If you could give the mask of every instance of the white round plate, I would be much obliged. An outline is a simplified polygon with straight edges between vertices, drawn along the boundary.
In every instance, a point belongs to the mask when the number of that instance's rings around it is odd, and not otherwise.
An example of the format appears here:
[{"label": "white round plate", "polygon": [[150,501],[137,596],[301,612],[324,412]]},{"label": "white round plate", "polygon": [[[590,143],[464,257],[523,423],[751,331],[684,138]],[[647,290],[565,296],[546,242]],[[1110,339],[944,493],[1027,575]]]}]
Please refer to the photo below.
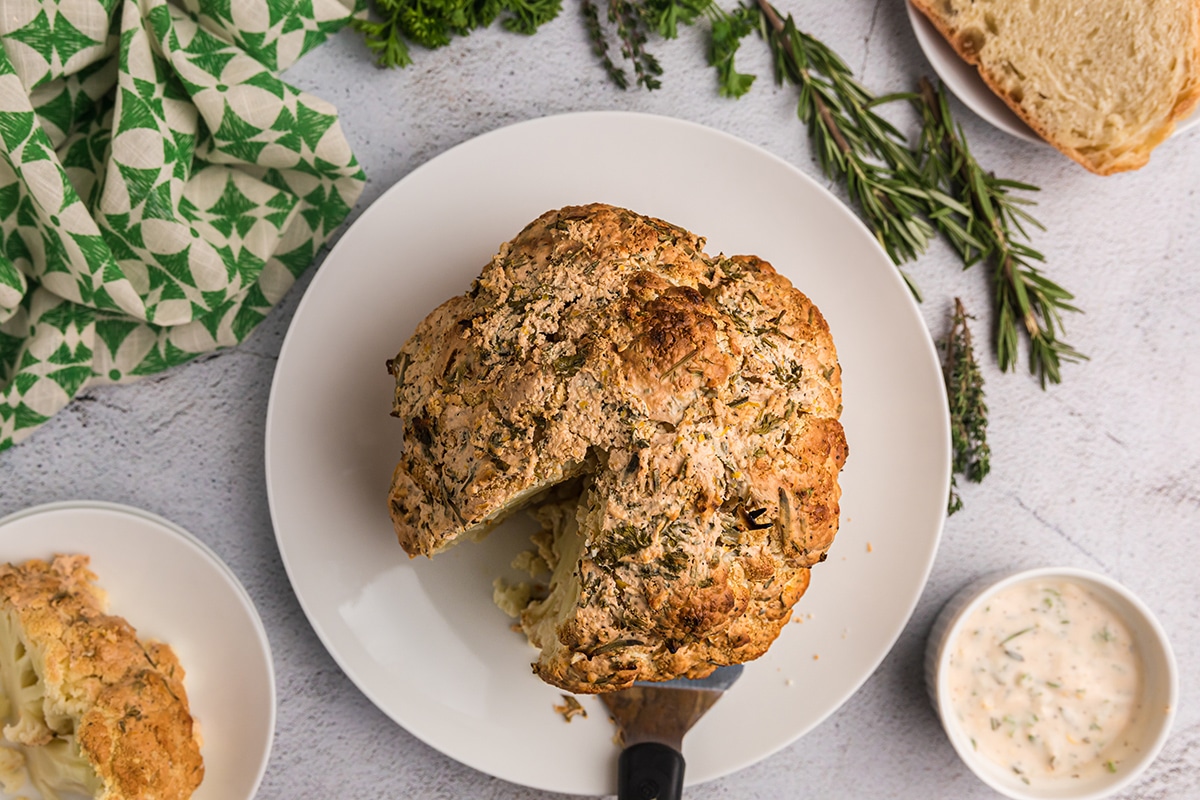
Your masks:
[{"label": "white round plate", "polygon": [[604,201],[656,216],[708,236],[708,252],[753,253],[769,260],[817,303],[831,325],[844,373],[844,416],[851,455],[842,477],[843,526],[827,562],[813,570],[812,588],[797,609],[803,625],[789,625],[766,656],[748,666],[742,679],[684,740],[690,784],[731,773],[791,743],[837,709],[875,669],[902,630],[924,586],[940,535],[949,480],[949,437],[945,396],[935,351],[915,305],[893,266],[854,215],[813,180],[778,158],[733,137],[684,121],[640,114],[601,112],[553,116],[506,127],[460,145],[415,170],[381,196],[344,235],[317,272],[288,332],[274,377],[266,426],[266,477],[278,545],[295,591],[319,637],[350,678],[388,716],[436,749],[492,776],[546,790],[594,795],[614,792],[617,751],[607,716],[597,698],[582,699],[590,716],[567,723],[551,707],[562,702],[559,691],[535,678],[528,667],[535,653],[492,602],[492,579],[503,574],[534,526],[520,514],[480,544],[464,544],[432,559],[409,560],[397,544],[385,500],[401,442],[402,424],[389,416],[394,385],[385,367],[424,316],[443,301],[465,291],[499,246],[547,209]]},{"label": "white round plate", "polygon": [[[947,88],[969,108],[992,125],[1012,135],[1030,142],[1046,144],[1044,140],[1037,134],[990,89],[980,76],[976,68],[961,58],[927,18],[910,3],[906,2],[908,16],[919,44],[934,70]],[[1200,113],[1194,113],[1177,124],[1174,133],[1181,133],[1200,122]]]},{"label": "white round plate", "polygon": [[192,800],[252,800],[266,768],[273,738],[276,710],[274,673],[266,632],[247,593],[230,570],[205,545],[183,529],[153,514],[118,504],[85,501],[49,504],[28,509],[0,520],[0,560],[12,563],[64,553],[87,554],[98,585],[108,593],[110,613],[126,618],[142,637],[169,643],[184,668],[189,705],[203,737],[204,778]]}]

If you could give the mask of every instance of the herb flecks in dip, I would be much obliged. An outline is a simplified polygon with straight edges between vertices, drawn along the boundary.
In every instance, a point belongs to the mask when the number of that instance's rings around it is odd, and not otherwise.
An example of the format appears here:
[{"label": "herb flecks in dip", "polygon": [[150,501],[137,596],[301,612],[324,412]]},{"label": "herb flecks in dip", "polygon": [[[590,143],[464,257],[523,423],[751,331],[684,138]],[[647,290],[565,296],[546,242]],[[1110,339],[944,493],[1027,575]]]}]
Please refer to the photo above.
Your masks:
[{"label": "herb flecks in dip", "polygon": [[1030,784],[1062,779],[1085,778],[1099,771],[1118,771],[1126,733],[1141,710],[1142,665],[1128,628],[1106,602],[1084,586],[1066,579],[1025,581],[1003,589],[971,614],[952,645],[948,685],[955,716],[976,750]]}]

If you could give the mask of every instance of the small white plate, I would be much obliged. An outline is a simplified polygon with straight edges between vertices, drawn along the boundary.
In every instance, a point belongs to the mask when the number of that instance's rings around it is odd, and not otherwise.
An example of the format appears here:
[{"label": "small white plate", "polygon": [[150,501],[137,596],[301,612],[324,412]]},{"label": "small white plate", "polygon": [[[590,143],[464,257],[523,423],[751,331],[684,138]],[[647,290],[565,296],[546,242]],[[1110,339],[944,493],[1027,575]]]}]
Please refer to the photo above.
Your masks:
[{"label": "small white plate", "polygon": [[434,558],[409,560],[397,543],[385,502],[404,427],[389,415],[395,383],[384,368],[426,313],[466,289],[499,247],[547,209],[603,201],[668,220],[708,237],[708,253],[753,253],[767,259],[816,303],[830,324],[843,370],[845,427],[851,453],[842,477],[842,527],[826,562],[813,569],[812,588],[798,606],[798,618],[699,724],[683,742],[689,784],[708,780],[747,766],[789,744],[836,710],[878,666],[906,623],[925,583],[940,536],[949,482],[949,427],[938,357],[922,318],[895,268],[856,217],[817,182],[787,163],[737,138],[691,123],[651,115],[597,112],[542,118],[497,130],[452,149],[403,178],[361,215],[322,264],[295,315],[280,354],[269,403],[266,431],[266,478],[278,546],[294,589],[313,627],[342,669],[379,708],[425,742],[465,764],[509,781],[553,791],[595,795],[614,793],[617,751],[604,707],[595,697],[583,699],[590,716],[567,723],[553,711],[561,692],[535,678],[528,666],[537,654],[492,602],[492,581],[528,543],[531,521],[519,514],[478,544],[466,543]]},{"label": "small white plate", "polygon": [[0,560],[12,563],[64,553],[87,554],[98,585],[108,593],[110,613],[126,618],[141,636],[169,643],[183,665],[190,708],[202,734],[205,777],[192,800],[249,800],[254,797],[267,765],[274,734],[276,707],[274,674],[267,636],[251,600],[232,572],[199,540],[171,522],[141,510],[112,503],[84,501],[48,504],[28,509],[0,519]]},{"label": "small white plate", "polygon": [[[954,95],[979,116],[994,126],[1020,139],[1041,144],[1046,144],[1005,102],[990,89],[980,76],[976,68],[961,58],[947,41],[920,11],[906,1],[907,12],[917,40],[926,57],[941,80]],[[1200,112],[1195,112],[1187,118],[1178,122],[1173,135],[1189,129],[1200,122]]]}]

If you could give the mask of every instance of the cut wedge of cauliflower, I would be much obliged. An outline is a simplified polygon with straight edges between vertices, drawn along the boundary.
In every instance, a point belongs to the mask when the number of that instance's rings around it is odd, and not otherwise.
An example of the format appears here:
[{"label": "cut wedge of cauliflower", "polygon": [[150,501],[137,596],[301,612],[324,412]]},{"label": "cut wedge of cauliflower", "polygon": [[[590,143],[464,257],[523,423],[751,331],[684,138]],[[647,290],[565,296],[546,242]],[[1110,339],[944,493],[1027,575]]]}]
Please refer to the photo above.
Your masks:
[{"label": "cut wedge of cauliflower", "polygon": [[59,555],[49,562],[38,560],[0,566],[0,715],[4,744],[22,753],[30,781],[46,800],[82,795],[100,800],[182,800],[189,797],[203,779],[204,767],[183,684],[184,671],[168,645],[140,641],[133,627],[122,618],[105,613],[106,595],[95,585],[87,555]]}]

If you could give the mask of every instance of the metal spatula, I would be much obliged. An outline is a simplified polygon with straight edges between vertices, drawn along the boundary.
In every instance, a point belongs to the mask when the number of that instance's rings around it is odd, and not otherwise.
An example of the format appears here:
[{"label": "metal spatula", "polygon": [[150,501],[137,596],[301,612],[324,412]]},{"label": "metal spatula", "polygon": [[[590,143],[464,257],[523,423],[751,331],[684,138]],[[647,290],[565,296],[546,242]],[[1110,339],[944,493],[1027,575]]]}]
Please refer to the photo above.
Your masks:
[{"label": "metal spatula", "polygon": [[623,750],[619,759],[618,800],[678,800],[682,793],[685,764],[681,751],[683,736],[740,677],[743,667],[739,664],[719,668],[704,679],[679,679],[655,683],[640,682],[625,690],[601,695],[621,731]]}]

